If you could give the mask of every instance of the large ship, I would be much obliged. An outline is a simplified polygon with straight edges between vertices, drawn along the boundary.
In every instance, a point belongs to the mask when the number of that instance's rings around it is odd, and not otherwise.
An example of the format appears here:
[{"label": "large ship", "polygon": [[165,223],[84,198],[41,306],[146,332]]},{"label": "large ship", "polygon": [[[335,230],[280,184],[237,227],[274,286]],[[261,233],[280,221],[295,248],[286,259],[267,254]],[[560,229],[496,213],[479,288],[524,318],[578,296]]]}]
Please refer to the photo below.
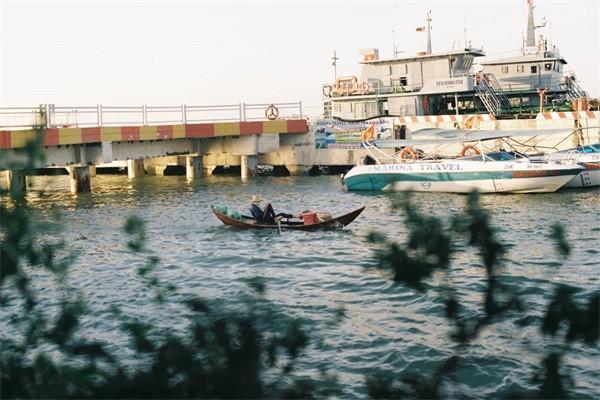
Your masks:
[{"label": "large ship", "polygon": [[352,76],[337,77],[333,83],[323,85],[325,117],[349,121],[360,121],[389,116],[488,114],[496,119],[509,118],[534,118],[540,112],[553,111],[588,110],[588,95],[574,76],[563,69],[567,62],[555,46],[551,46],[541,34],[536,41],[536,29],[544,25],[535,25],[533,0],[528,0],[527,34],[517,55],[505,58],[477,63],[477,59],[486,55],[482,49],[469,46],[444,52],[433,53],[431,49],[430,13],[427,14],[426,25],[421,28],[427,32],[427,50],[411,56],[380,59],[378,49],[362,50],[362,71],[360,77]]}]

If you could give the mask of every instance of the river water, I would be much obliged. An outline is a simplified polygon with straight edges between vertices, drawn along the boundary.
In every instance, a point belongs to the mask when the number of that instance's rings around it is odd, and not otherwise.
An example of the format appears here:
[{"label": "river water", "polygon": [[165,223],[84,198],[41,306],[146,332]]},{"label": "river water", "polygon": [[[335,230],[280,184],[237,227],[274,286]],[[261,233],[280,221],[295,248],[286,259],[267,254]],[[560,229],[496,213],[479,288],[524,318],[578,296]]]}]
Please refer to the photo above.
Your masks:
[{"label": "river water", "polygon": [[[135,270],[144,260],[128,251],[122,227],[127,216],[136,215],[147,221],[147,248],[161,258],[160,278],[177,286],[181,291],[236,304],[238,294],[246,290],[245,278],[264,277],[267,287],[266,297],[286,313],[305,321],[312,335],[322,339],[320,350],[309,350],[302,360],[303,373],[315,376],[324,362],[337,374],[343,397],[366,397],[365,376],[380,368],[397,373],[430,372],[454,351],[437,287],[444,282],[439,275],[427,282],[431,290],[422,293],[393,282],[382,272],[373,268],[375,245],[365,239],[374,230],[401,242],[407,237],[401,210],[390,207],[402,195],[391,193],[345,193],[337,176],[310,177],[258,178],[243,182],[238,177],[213,177],[188,183],[183,176],[147,177],[129,181],[126,176],[100,175],[93,179],[93,194],[69,195],[66,177],[32,177],[28,200],[38,220],[49,220],[57,209],[61,211],[67,248],[77,255],[71,271],[71,283],[84,292],[97,316],[86,319],[86,327],[94,331],[97,338],[118,342],[114,328],[102,312],[113,303],[126,308],[131,315],[151,315],[156,324],[177,327],[179,311],[154,313],[151,297],[136,277]],[[544,354],[560,341],[542,337],[538,322],[555,284],[563,283],[581,288],[579,299],[600,287],[600,189],[531,195],[483,195],[482,204],[491,212],[501,240],[509,246],[504,281],[524,296],[528,323],[517,325],[514,318],[490,326],[460,355],[462,361],[448,392],[478,397],[505,393],[516,388],[531,388],[530,379]],[[246,212],[251,194],[258,194],[272,202],[276,210],[297,212],[306,209],[329,210],[334,216],[366,204],[366,211],[343,231],[303,232],[237,231],[223,225],[210,212],[210,205],[226,205]],[[577,395],[600,398],[600,352],[597,346],[590,347],[577,342],[571,345],[564,365],[576,384]],[[481,309],[481,293],[484,287],[484,272],[475,251],[468,250],[454,257],[452,282],[467,309]],[[425,213],[447,218],[463,210],[467,196],[423,193],[411,196],[416,206]],[[573,254],[562,264],[548,235],[552,223],[564,224]],[[332,323],[339,307],[345,310],[345,319]],[[48,298],[48,308],[57,303]]]}]

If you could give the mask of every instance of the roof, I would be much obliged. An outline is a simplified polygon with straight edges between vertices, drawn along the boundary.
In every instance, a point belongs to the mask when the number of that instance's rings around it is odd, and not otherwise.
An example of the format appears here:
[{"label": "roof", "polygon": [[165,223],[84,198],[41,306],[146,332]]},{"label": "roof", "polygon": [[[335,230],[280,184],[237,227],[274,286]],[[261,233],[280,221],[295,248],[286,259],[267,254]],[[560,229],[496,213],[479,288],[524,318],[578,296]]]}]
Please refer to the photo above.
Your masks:
[{"label": "roof", "polygon": [[541,54],[527,55],[522,55],[481,62],[480,65],[497,65],[512,64],[534,62],[555,61],[557,60],[563,64],[567,64],[567,62],[560,54],[548,53],[539,53]]},{"label": "roof", "polygon": [[383,59],[367,61],[362,61],[361,64],[374,64],[391,63],[406,62],[410,61],[428,59],[443,58],[447,58],[451,56],[457,55],[466,54],[472,55],[476,57],[485,56],[485,52],[481,49],[470,48],[466,48],[461,50],[454,50],[446,52],[427,54],[417,54],[413,56],[401,57],[389,59]]}]

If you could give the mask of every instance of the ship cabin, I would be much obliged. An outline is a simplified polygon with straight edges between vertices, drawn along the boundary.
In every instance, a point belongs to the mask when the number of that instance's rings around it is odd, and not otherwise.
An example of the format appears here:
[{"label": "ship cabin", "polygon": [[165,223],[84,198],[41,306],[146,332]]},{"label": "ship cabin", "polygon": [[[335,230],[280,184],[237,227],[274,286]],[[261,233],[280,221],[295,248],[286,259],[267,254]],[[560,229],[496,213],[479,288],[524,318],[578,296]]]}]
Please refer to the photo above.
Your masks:
[{"label": "ship cabin", "polygon": [[[578,98],[584,98],[588,95],[581,87],[573,74],[565,74],[563,69],[567,62],[560,54],[557,49],[547,49],[545,41],[541,40],[542,46],[522,49],[519,55],[482,62],[483,73],[493,74],[501,87],[503,95],[508,99],[509,104],[507,112],[511,114],[532,113],[539,112],[542,108],[548,110],[571,111],[571,100]],[[542,101],[544,107],[539,107]]]},{"label": "ship cabin", "polygon": [[[411,56],[380,60],[377,49],[363,50],[362,72],[359,78],[352,76],[338,77],[333,85],[323,85],[323,93],[330,104],[331,117],[347,120],[363,120],[375,117],[388,115],[393,116],[438,114],[453,114],[457,112],[456,103],[458,98],[459,107],[465,108],[463,95],[473,93],[475,82],[475,76],[468,74],[476,58],[486,55],[481,49],[467,48],[463,50],[453,50],[448,52],[428,54],[424,52]],[[472,94],[468,101],[472,101]]]},{"label": "ship cabin", "polygon": [[[545,25],[544,20],[540,25],[535,25],[533,0],[528,0],[527,34],[520,51],[516,55],[494,60],[487,60],[472,67],[477,62],[476,58],[485,56],[483,50],[470,47],[441,53],[431,53],[430,14],[427,15],[427,51],[418,53],[414,56],[380,60],[378,49],[361,50],[363,57],[361,76],[337,77],[333,85],[323,85],[325,117],[358,121],[383,116],[406,116],[487,113],[499,118],[533,118],[543,110],[563,111],[586,108],[588,96],[572,73],[566,73],[562,70],[567,63],[555,46],[550,47],[542,34],[535,41],[535,31]],[[337,59],[334,54],[334,68]]]}]

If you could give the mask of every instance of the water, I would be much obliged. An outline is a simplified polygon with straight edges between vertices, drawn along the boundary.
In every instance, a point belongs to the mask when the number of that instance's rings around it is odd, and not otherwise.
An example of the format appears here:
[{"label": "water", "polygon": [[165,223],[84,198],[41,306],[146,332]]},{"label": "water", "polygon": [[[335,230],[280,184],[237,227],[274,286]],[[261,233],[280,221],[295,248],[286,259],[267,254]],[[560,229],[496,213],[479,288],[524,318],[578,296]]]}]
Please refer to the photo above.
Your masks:
[{"label": "water", "polygon": [[[401,210],[393,210],[391,204],[402,195],[391,193],[350,193],[343,191],[337,177],[258,178],[245,182],[233,177],[210,178],[187,184],[184,177],[148,177],[129,181],[125,176],[96,176],[92,194],[69,195],[66,177],[33,177],[28,199],[40,221],[50,219],[58,207],[66,230],[59,235],[48,231],[47,238],[62,237],[77,256],[71,275],[71,283],[82,290],[96,314],[85,319],[83,328],[118,347],[115,324],[105,312],[111,304],[118,304],[130,315],[146,316],[158,325],[180,327],[181,309],[156,310],[150,295],[135,275],[135,269],[144,259],[127,251],[123,223],[128,216],[136,215],[147,221],[147,247],[161,258],[160,278],[178,286],[181,294],[193,293],[235,306],[237,295],[247,290],[242,279],[260,276],[267,281],[267,298],[289,315],[301,318],[323,342],[321,351],[310,351],[303,359],[304,374],[316,374],[323,361],[338,374],[344,397],[362,397],[366,395],[364,376],[380,368],[398,373],[429,371],[454,352],[437,287],[445,280],[438,274],[428,284],[433,289],[423,294],[390,281],[383,272],[374,269],[373,245],[364,240],[370,231],[378,231],[401,242],[406,236]],[[510,320],[486,328],[480,337],[463,353],[455,384],[447,386],[450,393],[462,392],[478,397],[520,388],[531,388],[529,380],[544,353],[556,342],[539,335],[539,318],[554,284],[563,283],[582,288],[581,296],[599,288],[600,240],[600,189],[533,195],[485,195],[481,203],[491,212],[501,240],[509,246],[506,283],[525,295],[529,321],[523,329]],[[276,211],[328,210],[335,216],[366,204],[365,212],[345,230],[330,232],[309,232],[237,231],[222,225],[211,213],[209,205],[227,205],[245,212],[252,193],[272,202]],[[600,397],[600,349],[573,343],[564,364],[576,383],[578,396]],[[470,250],[455,257],[451,280],[464,304],[471,309],[480,308],[484,274],[476,254]],[[463,210],[467,196],[423,193],[412,196],[421,211],[446,218]],[[551,223],[564,223],[573,252],[562,266],[548,235]],[[347,318],[335,324],[335,309],[343,308]],[[46,308],[57,307],[57,301],[47,294]],[[47,289],[46,281],[39,288]]]}]

